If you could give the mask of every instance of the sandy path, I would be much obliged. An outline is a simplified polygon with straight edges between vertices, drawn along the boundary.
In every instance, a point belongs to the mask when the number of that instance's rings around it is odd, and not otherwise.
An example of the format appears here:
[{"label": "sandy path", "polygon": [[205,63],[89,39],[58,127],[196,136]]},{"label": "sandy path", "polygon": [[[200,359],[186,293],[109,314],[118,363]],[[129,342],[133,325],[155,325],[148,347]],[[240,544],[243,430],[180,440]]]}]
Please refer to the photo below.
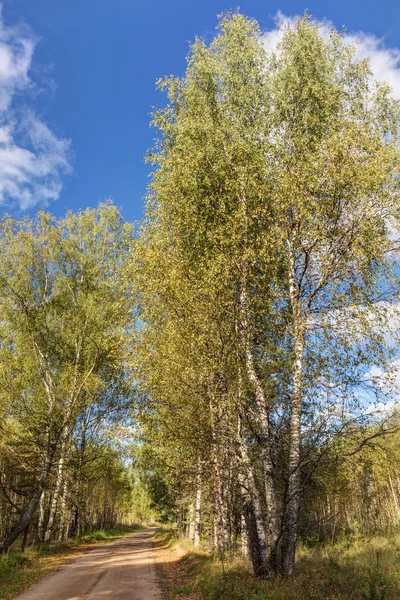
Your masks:
[{"label": "sandy path", "polygon": [[154,533],[154,529],[147,529],[130,534],[111,543],[89,552],[82,557],[70,563],[31,587],[15,600],[147,600],[155,600],[160,598],[160,590],[156,580],[154,561],[154,553],[150,539]]}]

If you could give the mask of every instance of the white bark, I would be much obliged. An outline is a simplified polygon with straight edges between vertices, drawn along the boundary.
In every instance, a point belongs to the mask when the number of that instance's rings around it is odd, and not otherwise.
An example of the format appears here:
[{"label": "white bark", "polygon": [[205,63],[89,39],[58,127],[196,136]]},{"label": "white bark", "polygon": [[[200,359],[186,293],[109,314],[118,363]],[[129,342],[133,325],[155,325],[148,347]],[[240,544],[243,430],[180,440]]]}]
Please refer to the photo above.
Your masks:
[{"label": "white bark", "polygon": [[61,498],[61,514],[60,518],[59,539],[60,542],[67,539],[68,535],[66,531],[67,511],[67,499],[68,487],[67,478],[64,478],[63,491]]},{"label": "white bark", "polygon": [[257,424],[261,432],[262,444],[261,455],[263,463],[266,502],[267,508],[267,527],[268,541],[271,547],[274,547],[278,537],[279,526],[277,500],[274,477],[274,468],[271,455],[269,425],[267,403],[267,398],[260,380],[257,374],[249,338],[249,321],[248,317],[249,307],[247,285],[246,277],[243,277],[240,301],[241,309],[241,331],[242,343],[245,354],[246,373],[248,380],[252,387],[255,395],[257,410]]},{"label": "white bark", "polygon": [[63,475],[64,459],[63,454],[60,458],[58,465],[56,483],[52,499],[50,510],[49,517],[44,538],[44,540],[47,544],[50,540],[52,535],[53,528],[58,506],[58,502],[60,495]]},{"label": "white bark", "polygon": [[195,508],[194,503],[191,503],[189,507],[189,521],[188,536],[189,540],[193,543],[194,542],[195,534]]},{"label": "white bark", "polygon": [[289,289],[293,320],[294,354],[292,372],[292,386],[290,432],[289,467],[288,482],[286,504],[284,512],[285,541],[284,554],[284,570],[286,575],[293,576],[295,571],[295,556],[297,543],[298,525],[300,506],[300,475],[301,431],[302,397],[303,369],[304,339],[304,331],[305,325],[301,308],[295,270],[295,259],[293,251],[289,245]]},{"label": "white bark", "polygon": [[244,560],[248,560],[249,554],[249,544],[248,535],[245,517],[242,512],[241,519],[241,551],[242,557]]},{"label": "white bark", "polygon": [[38,538],[39,542],[42,542],[44,537],[44,499],[45,494],[43,490],[40,498],[39,505],[39,510],[38,531]]},{"label": "white bark", "polygon": [[44,542],[49,542],[51,538],[53,530],[55,518],[57,513],[58,503],[60,497],[63,479],[64,471],[64,467],[67,444],[68,429],[69,428],[65,427],[61,440],[60,456],[57,469],[56,483],[52,500],[50,510],[49,517],[44,538]]},{"label": "white bark", "polygon": [[200,458],[198,463],[197,480],[197,487],[195,508],[194,531],[194,545],[195,549],[200,549],[200,539],[201,517],[201,504],[202,490],[201,483],[202,485],[201,476],[201,463]]},{"label": "white bark", "polygon": [[239,472],[239,483],[241,488],[242,502],[242,508],[246,521],[246,528],[248,533],[250,545],[250,553],[252,561],[254,573],[258,576],[267,577],[271,576],[271,567],[269,560],[267,541],[259,493],[257,488],[251,463],[248,454],[247,445],[243,435],[241,425],[239,424],[239,433],[238,438],[241,457],[241,468]]},{"label": "white bark", "polygon": [[216,524],[217,540],[217,551],[222,554],[227,550],[227,531],[224,507],[224,501],[223,488],[219,465],[215,447],[214,446],[213,453],[214,488],[214,505]]}]

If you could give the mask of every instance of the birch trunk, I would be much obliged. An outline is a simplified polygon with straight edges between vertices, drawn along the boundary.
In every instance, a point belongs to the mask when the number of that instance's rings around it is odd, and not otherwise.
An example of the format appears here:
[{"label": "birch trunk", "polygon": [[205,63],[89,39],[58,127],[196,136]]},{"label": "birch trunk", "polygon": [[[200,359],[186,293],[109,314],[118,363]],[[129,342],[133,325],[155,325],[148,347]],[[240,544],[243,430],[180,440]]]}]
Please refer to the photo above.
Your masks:
[{"label": "birch trunk", "polygon": [[44,534],[44,519],[45,515],[44,506],[45,496],[44,492],[42,492],[39,503],[39,509],[38,530],[38,540],[39,542],[43,542]]},{"label": "birch trunk", "polygon": [[75,490],[75,502],[74,515],[72,525],[72,530],[71,532],[72,536],[79,536],[81,529],[81,516],[82,500],[81,495],[82,475],[82,471],[84,462],[84,458],[86,450],[86,435],[87,429],[85,421],[83,419],[81,429],[81,436],[79,452],[78,464],[76,473]]},{"label": "birch trunk", "polygon": [[226,551],[228,538],[227,533],[227,527],[224,506],[224,493],[218,454],[217,449],[217,436],[214,418],[214,404],[215,404],[212,391],[210,389],[209,398],[210,416],[211,422],[212,434],[211,453],[214,494],[214,509],[215,531],[215,545],[216,549],[221,555]]},{"label": "birch trunk", "polygon": [[273,573],[269,559],[267,542],[259,493],[257,489],[251,464],[248,455],[246,442],[243,438],[243,433],[239,424],[239,443],[241,458],[241,468],[239,472],[239,482],[241,490],[242,508],[248,534],[250,554],[254,573],[257,577],[266,578],[272,577]]},{"label": "birch trunk", "polygon": [[49,478],[52,463],[53,451],[51,451],[45,459],[38,479],[32,492],[31,496],[23,508],[16,521],[9,531],[6,532],[1,541],[0,548],[0,555],[5,554],[16,540],[30,524],[43,493],[43,490]]},{"label": "birch trunk", "polygon": [[68,536],[66,531],[67,511],[67,499],[68,487],[67,480],[65,477],[64,480],[63,491],[61,499],[61,515],[60,519],[59,538],[58,538],[60,542],[64,541]]},{"label": "birch trunk", "polygon": [[248,534],[246,524],[246,520],[242,509],[241,522],[241,551],[242,557],[244,560],[248,560],[249,554],[249,545]]},{"label": "birch trunk", "polygon": [[[239,303],[240,335],[242,347],[244,354],[247,378],[254,392],[256,403],[258,420],[257,425],[260,431],[261,445],[261,457],[263,465],[265,488],[266,510],[266,532],[267,542],[270,547],[270,555],[268,571],[271,575],[271,570],[276,572],[277,550],[277,545],[279,541],[279,528],[278,505],[274,474],[274,467],[271,454],[270,434],[267,398],[261,381],[257,373],[252,350],[250,319],[249,282],[250,266],[246,257],[242,264],[242,273]],[[243,243],[244,249],[244,256],[246,256],[246,250],[249,245],[249,232],[247,199],[243,188],[243,194],[240,199],[242,209],[244,229]]]},{"label": "birch trunk", "polygon": [[188,534],[188,538],[192,543],[194,542],[195,534],[195,507],[194,503],[191,503],[189,507],[189,521]]},{"label": "birch trunk", "polygon": [[50,541],[52,534],[56,515],[58,506],[58,501],[60,496],[63,478],[64,464],[65,457],[64,452],[65,454],[64,443],[61,450],[61,454],[58,465],[56,483],[52,500],[50,510],[49,517],[44,538],[44,540],[47,544]]},{"label": "birch trunk", "polygon": [[289,288],[293,319],[294,352],[292,374],[292,385],[289,454],[289,468],[287,490],[284,512],[284,529],[283,562],[284,575],[295,576],[295,558],[297,542],[300,505],[300,470],[301,436],[302,390],[304,342],[304,321],[301,309],[299,294],[296,280],[294,254],[289,247]]},{"label": "birch trunk", "polygon": [[202,490],[201,483],[202,485],[201,478],[201,463],[200,458],[198,463],[197,480],[197,489],[195,507],[194,530],[194,545],[195,549],[200,549],[200,540],[201,518],[201,504]]},{"label": "birch trunk", "polygon": [[214,447],[213,454],[214,495],[214,507],[216,527],[216,544],[217,550],[221,555],[227,550],[227,538],[226,521],[224,512],[223,489],[219,466],[217,457]]},{"label": "birch trunk", "polygon": [[269,423],[267,404],[267,399],[261,382],[257,374],[249,338],[249,320],[248,316],[249,308],[247,285],[245,276],[242,280],[242,287],[240,300],[241,310],[241,331],[242,343],[245,354],[245,361],[247,378],[254,392],[256,403],[258,420],[257,425],[260,431],[260,435],[262,442],[261,455],[263,465],[267,514],[266,523],[267,536],[271,551],[272,558],[276,555],[276,546],[278,542],[279,531],[278,505],[274,477],[274,467],[271,455]]},{"label": "birch trunk", "polygon": [[391,477],[389,473],[388,478],[389,485],[391,492],[391,493],[393,500],[393,506],[396,514],[394,519],[398,519],[400,512],[398,497],[395,492],[393,482]]}]

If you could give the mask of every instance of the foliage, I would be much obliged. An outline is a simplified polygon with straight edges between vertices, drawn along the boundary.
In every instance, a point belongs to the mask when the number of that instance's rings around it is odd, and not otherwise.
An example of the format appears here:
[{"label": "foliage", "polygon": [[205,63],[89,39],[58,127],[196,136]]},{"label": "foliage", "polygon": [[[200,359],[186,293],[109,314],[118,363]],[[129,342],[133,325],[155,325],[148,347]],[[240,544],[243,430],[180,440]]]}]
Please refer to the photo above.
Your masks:
[{"label": "foliage", "polygon": [[[184,78],[167,77],[158,84],[168,94],[168,106],[155,112],[153,122],[160,136],[149,156],[153,169],[146,214],[128,271],[133,282],[138,322],[132,370],[141,399],[140,411],[145,439],[157,449],[166,483],[176,500],[179,523],[191,536],[199,525],[194,523],[195,501],[203,495],[201,531],[222,556],[238,536],[242,512],[255,574],[260,576],[293,575],[301,501],[307,484],[333,441],[338,457],[357,452],[367,444],[371,429],[369,398],[388,399],[393,391],[368,373],[372,369],[390,372],[398,357],[396,323],[399,286],[396,242],[390,232],[398,229],[399,201],[397,181],[400,163],[398,139],[399,107],[386,84],[371,84],[369,61],[359,61],[341,34],[333,30],[327,38],[307,14],[286,30],[275,52],[266,52],[257,22],[238,13],[228,13],[220,18],[219,32],[209,44],[198,38],[191,46]],[[396,424],[382,418],[371,438],[396,430]]]},{"label": "foliage", "polygon": [[[251,574],[249,564],[244,562],[237,557],[230,558],[222,565],[218,558],[194,552],[192,547],[184,557],[179,558],[179,552],[175,559],[174,570],[181,573],[174,589],[186,586],[187,592],[184,599],[201,598],[212,600],[301,600],[305,598],[312,600],[319,600],[323,598],[339,600],[356,600],[378,598],[388,600],[394,600],[398,598],[400,588],[399,571],[398,534],[390,534],[386,536],[366,536],[349,543],[345,537],[338,543],[321,544],[313,548],[301,545],[298,558],[298,575],[293,579],[279,579],[266,582],[262,582]],[[165,537],[171,545],[171,536],[168,531]]]},{"label": "foliage", "polygon": [[[168,95],[167,105],[152,116],[158,139],[147,157],[153,169],[144,218],[136,235],[110,202],[58,219],[44,212],[18,221],[6,215],[0,222],[0,526],[2,555],[19,539],[22,547],[89,534],[89,541],[107,539],[106,528],[118,522],[173,521],[179,534],[200,553],[185,558],[189,579],[176,586],[175,596],[199,592],[211,599],[319,597],[393,599],[397,584],[392,545],[380,549],[362,538],[367,533],[394,530],[400,521],[399,413],[376,410],[395,398],[397,381],[399,305],[399,106],[387,84],[373,82],[368,60],[359,60],[344,36],[333,29],[328,35],[306,14],[287,27],[275,50],[266,50],[258,23],[237,11],[221,15],[216,36],[208,43],[198,38],[190,47],[185,76],[164,78],[158,85]],[[34,559],[30,549],[26,559],[16,556],[3,560],[4,574]],[[285,580],[295,574],[297,540],[301,539],[298,579]],[[364,558],[370,567],[369,576],[361,564]],[[379,562],[370,561],[372,549]]]},{"label": "foliage", "polygon": [[[129,294],[120,275],[130,247],[132,235],[131,226],[124,224],[118,210],[110,204],[101,204],[98,209],[89,209],[58,220],[46,213],[39,212],[34,218],[17,221],[5,216],[0,223],[0,247],[2,255],[0,270],[0,304],[2,308],[0,358],[0,458],[3,473],[1,491],[3,553],[32,522],[39,502],[50,501],[48,507],[41,505],[37,528],[38,539],[50,540],[57,525],[61,539],[70,531],[81,532],[78,515],[83,512],[86,528],[90,517],[108,525],[116,518],[116,508],[125,493],[121,461],[106,440],[106,431],[114,419],[126,414],[126,398],[129,393],[125,375],[126,328],[129,322]],[[98,511],[89,515],[86,508],[91,492],[101,501]],[[83,486],[91,491],[84,499]]]}]

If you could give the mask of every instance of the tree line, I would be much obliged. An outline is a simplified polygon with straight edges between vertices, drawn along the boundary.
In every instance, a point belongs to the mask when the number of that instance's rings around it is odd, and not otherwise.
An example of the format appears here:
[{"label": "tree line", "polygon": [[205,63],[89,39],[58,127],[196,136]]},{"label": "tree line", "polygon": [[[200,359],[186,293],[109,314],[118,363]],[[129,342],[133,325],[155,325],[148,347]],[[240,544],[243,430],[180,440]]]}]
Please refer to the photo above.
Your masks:
[{"label": "tree line", "polygon": [[128,401],[124,352],[124,329],[129,320],[129,296],[120,275],[130,247],[131,227],[124,223],[116,207],[105,204],[58,220],[46,213],[18,221],[6,216],[0,222],[1,267],[0,274],[1,335],[0,340],[0,458],[1,465],[0,510],[1,553],[7,552],[15,540],[35,525],[34,536],[38,542],[60,540],[83,533],[94,526],[102,527],[120,522],[129,501],[131,483],[121,457],[109,439],[113,424],[128,414]]}]

